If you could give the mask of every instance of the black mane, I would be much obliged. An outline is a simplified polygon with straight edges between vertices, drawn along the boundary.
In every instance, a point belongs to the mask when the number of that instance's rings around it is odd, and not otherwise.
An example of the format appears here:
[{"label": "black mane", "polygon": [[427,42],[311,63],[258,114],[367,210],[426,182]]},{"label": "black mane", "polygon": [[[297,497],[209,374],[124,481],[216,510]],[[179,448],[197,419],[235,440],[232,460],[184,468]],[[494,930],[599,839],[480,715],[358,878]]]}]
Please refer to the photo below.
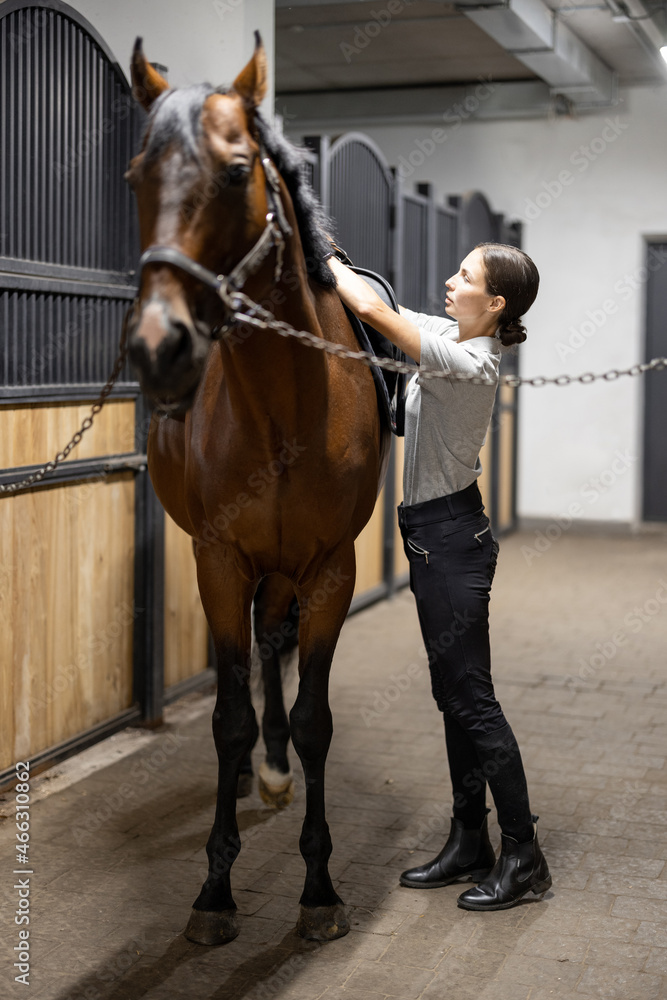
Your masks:
[{"label": "black mane", "polygon": [[306,160],[303,152],[270,126],[259,113],[255,111],[255,120],[260,139],[283,179],[291,197],[309,274],[324,287],[335,287],[336,281],[333,273],[324,259],[331,253],[331,247],[327,234],[333,228],[306,176]]},{"label": "black mane", "polygon": [[[268,124],[259,113],[254,112],[254,123],[259,139],[281,175],[291,197],[301,239],[308,272],[318,283],[326,287],[335,287],[335,277],[324,259],[330,252],[330,245],[326,233],[332,228],[306,176],[306,160],[303,152]],[[229,92],[221,88],[214,88],[209,84],[200,84],[177,90],[168,90],[160,96],[151,110],[147,126],[145,152],[147,161],[158,157],[176,140],[181,144],[189,157],[198,162],[202,107],[207,98],[216,93],[224,94]]]}]

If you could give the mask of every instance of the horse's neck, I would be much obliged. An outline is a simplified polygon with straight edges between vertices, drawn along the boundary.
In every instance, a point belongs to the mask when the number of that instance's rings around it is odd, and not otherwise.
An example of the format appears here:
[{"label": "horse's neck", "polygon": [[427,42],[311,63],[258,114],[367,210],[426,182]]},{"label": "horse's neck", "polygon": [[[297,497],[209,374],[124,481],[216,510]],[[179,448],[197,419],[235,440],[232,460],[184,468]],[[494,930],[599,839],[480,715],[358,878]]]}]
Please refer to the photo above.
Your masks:
[{"label": "horse's neck", "polygon": [[[240,414],[246,413],[257,425],[265,421],[302,428],[305,419],[317,419],[326,401],[327,362],[323,352],[303,344],[297,338],[280,336],[275,330],[255,328],[240,323],[221,344],[222,362],[225,375],[225,388],[231,407]],[[309,289],[303,257],[289,247],[286,252],[282,278],[277,284],[273,282],[274,255],[248,283],[244,292],[271,312],[276,320],[287,323],[296,330],[306,330],[319,336],[324,335],[319,316],[321,305],[318,300],[327,294]]]}]

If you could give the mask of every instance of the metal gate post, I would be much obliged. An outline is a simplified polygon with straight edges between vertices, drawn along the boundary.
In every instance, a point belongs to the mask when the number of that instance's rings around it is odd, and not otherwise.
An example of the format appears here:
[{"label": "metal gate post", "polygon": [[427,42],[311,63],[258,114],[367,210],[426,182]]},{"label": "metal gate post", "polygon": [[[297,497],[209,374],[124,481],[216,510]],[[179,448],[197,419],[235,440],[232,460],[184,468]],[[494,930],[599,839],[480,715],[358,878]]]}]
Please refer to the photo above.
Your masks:
[{"label": "metal gate post", "polygon": [[395,486],[396,472],[395,439],[392,435],[384,489],[383,532],[383,577],[388,597],[392,596],[396,589],[395,572],[395,553],[396,493]]},{"label": "metal gate post", "polygon": [[[147,468],[143,468],[135,479],[135,613],[133,660],[134,697],[141,707],[143,723],[148,727],[158,726],[162,721],[164,701],[164,554],[165,514],[153,490]],[[136,448],[145,453],[148,427],[150,420],[149,409],[143,398],[139,397],[137,404]]]},{"label": "metal gate post", "polygon": [[418,193],[427,199],[426,214],[426,272],[427,276],[425,309],[429,313],[439,314],[442,306],[438,293],[438,280],[444,280],[444,277],[437,274],[437,232],[436,228],[437,222],[432,183],[419,183],[417,187]]},{"label": "metal gate post", "polygon": [[403,268],[403,196],[401,179],[395,168],[390,168],[393,178],[391,215],[390,222],[390,255],[389,280],[394,289],[398,303],[402,303],[404,295]]},{"label": "metal gate post", "polygon": [[326,213],[330,214],[331,209],[330,204],[330,139],[328,135],[324,135],[320,136],[319,152],[320,186],[320,201]]}]

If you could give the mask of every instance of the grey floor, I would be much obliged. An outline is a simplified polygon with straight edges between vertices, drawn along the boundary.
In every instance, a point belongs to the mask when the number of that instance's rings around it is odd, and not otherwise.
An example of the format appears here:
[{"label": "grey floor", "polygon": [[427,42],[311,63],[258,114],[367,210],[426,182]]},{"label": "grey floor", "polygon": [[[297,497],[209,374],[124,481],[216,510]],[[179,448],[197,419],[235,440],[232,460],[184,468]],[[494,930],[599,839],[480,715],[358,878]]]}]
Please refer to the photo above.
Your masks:
[{"label": "grey floor", "polygon": [[449,792],[440,719],[432,703],[412,598],[407,591],[348,620],[339,644],[331,682],[335,732],[328,765],[328,812],[334,843],[331,869],[354,928],[347,937],[323,946],[302,941],[293,933],[304,872],[297,842],[304,805],[302,778],[292,807],[278,814],[264,807],[256,791],[238,804],[243,847],[232,877],[242,921],[241,935],[229,945],[211,950],[185,941],[182,931],[206,869],[204,847],[214,810],[215,756],[210,730],[211,696],[192,695],[170,708],[164,729],[153,733],[128,730],[33,782],[30,986],[13,983],[16,893],[12,882],[13,798],[0,801],[3,918],[0,996],[67,1000],[252,1000],[379,1000],[384,997],[462,1000],[544,1000],[548,998],[645,1000],[667,997],[667,538],[662,534],[630,538],[581,537],[567,532],[539,553],[533,531],[503,540],[492,604],[492,641],[497,692],[522,746],[541,839],[555,879],[552,892],[503,913],[478,914],[457,909],[458,886],[424,893],[398,887],[397,874],[438,852],[449,825]]}]

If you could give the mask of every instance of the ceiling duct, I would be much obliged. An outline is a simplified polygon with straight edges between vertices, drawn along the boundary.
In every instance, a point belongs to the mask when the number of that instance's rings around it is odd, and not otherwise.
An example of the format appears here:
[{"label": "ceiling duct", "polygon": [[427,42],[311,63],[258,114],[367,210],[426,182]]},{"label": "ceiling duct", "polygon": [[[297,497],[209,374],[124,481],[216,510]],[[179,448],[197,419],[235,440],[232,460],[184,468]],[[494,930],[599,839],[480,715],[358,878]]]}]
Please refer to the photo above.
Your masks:
[{"label": "ceiling duct", "polygon": [[540,0],[488,0],[482,4],[477,0],[458,0],[456,7],[504,48],[546,82],[555,92],[566,95],[575,105],[583,106],[612,105],[615,94],[615,73],[579,39],[575,33]]}]

